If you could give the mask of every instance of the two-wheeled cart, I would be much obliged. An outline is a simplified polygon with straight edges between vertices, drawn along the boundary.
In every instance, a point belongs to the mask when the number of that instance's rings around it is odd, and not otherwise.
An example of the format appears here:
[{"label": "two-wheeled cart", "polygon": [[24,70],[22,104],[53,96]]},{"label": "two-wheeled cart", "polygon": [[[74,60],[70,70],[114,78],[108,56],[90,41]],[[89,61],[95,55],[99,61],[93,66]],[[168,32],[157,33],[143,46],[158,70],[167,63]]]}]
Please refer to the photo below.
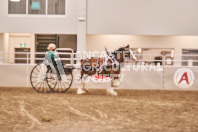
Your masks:
[{"label": "two-wheeled cart", "polygon": [[[59,73],[53,65],[49,63],[45,60],[43,62],[36,65],[33,68],[30,75],[30,81],[33,88],[36,92],[42,93],[57,92],[62,93],[67,91],[71,87],[73,80],[73,76],[72,71],[74,68],[74,53],[73,49],[67,48],[57,48],[55,51],[56,53],[65,55],[70,55],[70,58],[65,60],[70,60],[70,63],[64,64],[63,65],[64,72],[66,77],[67,81],[62,81],[62,79]],[[54,68],[55,72],[55,75],[52,71],[53,69],[51,68]],[[66,53],[63,51],[68,51],[71,53]]]}]

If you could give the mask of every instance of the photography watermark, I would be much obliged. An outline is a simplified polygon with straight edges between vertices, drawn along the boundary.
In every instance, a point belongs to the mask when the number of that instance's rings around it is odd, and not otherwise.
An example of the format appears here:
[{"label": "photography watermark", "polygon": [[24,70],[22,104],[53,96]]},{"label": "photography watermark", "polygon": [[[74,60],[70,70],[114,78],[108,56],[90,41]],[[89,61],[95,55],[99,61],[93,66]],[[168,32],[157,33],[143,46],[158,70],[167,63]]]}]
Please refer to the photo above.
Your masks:
[{"label": "photography watermark", "polygon": [[[75,65],[76,69],[73,69],[74,71],[79,70],[89,77],[82,81],[89,82],[108,82],[113,81],[115,77],[119,78],[120,82],[124,77],[125,74],[124,74],[120,72],[137,71],[163,71],[163,69],[160,64],[161,63],[157,63],[157,65],[153,63],[145,63],[138,61],[137,60],[136,55],[137,53],[132,51],[130,48],[122,48],[118,50],[113,52],[107,50],[102,52],[96,51],[81,51],[83,52],[77,51],[76,54],[75,58],[81,58],[81,62],[76,63]],[[50,58],[52,57],[48,55],[47,54],[41,66],[40,72],[39,72],[37,81],[39,82],[46,81],[46,78],[52,77],[55,81],[62,81],[67,82],[67,74],[65,74],[66,69],[68,68],[67,65],[62,63],[58,52],[54,52],[54,58]],[[78,83],[83,79],[85,78],[80,74],[76,74],[74,77],[75,82]],[[132,62],[126,64],[125,62],[127,60]],[[50,70],[50,75],[49,73]]]}]

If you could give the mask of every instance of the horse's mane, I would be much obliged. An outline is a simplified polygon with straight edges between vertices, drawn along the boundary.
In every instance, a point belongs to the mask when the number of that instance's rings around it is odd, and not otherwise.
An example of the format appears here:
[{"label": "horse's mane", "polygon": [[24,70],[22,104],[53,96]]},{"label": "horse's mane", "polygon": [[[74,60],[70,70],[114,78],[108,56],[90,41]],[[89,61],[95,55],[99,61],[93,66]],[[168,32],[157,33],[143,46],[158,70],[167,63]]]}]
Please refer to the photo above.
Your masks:
[{"label": "horse's mane", "polygon": [[119,49],[114,51],[113,54],[118,53],[118,51],[123,51],[124,49],[124,47],[123,47],[119,48]]},{"label": "horse's mane", "polygon": [[124,49],[124,47],[122,47],[117,50],[118,51],[123,51]]}]

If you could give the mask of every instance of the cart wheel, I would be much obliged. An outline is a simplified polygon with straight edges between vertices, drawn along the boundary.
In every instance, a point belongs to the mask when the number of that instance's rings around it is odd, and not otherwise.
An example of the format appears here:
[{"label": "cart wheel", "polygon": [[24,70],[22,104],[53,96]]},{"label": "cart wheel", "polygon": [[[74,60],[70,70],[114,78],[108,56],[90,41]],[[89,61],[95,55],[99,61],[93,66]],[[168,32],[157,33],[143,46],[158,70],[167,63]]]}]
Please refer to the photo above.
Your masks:
[{"label": "cart wheel", "polygon": [[62,81],[61,77],[58,75],[57,76],[53,74],[51,70],[49,70],[48,73],[46,80],[48,85],[50,89],[54,92],[62,93],[65,92],[70,89],[71,86],[73,81],[73,76],[72,72],[66,72],[65,74],[67,81]]},{"label": "cart wheel", "polygon": [[30,75],[30,81],[32,86],[36,92],[41,93],[48,93],[52,91],[49,87],[46,81],[47,72],[49,71],[47,67],[47,66],[42,63],[38,64],[35,66],[33,68]]}]

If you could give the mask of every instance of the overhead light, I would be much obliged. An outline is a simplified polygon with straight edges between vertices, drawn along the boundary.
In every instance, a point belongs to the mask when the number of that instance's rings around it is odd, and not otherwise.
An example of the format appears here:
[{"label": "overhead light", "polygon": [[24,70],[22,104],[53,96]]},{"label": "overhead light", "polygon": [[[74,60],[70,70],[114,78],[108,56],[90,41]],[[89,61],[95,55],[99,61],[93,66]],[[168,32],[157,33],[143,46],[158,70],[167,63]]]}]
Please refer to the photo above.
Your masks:
[{"label": "overhead light", "polygon": [[141,53],[142,51],[142,49],[140,48],[138,48],[138,53]]},{"label": "overhead light", "polygon": [[11,0],[9,1],[16,2],[20,2],[20,0]]}]

